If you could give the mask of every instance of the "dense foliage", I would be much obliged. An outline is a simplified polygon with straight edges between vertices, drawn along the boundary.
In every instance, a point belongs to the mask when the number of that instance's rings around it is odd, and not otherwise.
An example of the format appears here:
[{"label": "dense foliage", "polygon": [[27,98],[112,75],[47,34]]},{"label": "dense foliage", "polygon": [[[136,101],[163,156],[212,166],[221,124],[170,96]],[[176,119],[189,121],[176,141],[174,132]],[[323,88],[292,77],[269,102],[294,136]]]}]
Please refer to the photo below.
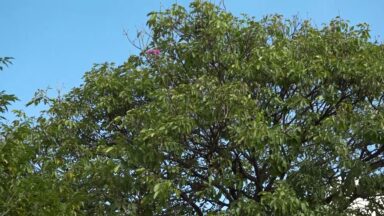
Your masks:
[{"label": "dense foliage", "polygon": [[[105,64],[97,65],[84,75],[84,84],[62,97],[50,98],[39,92],[30,104],[47,103],[50,107],[41,117],[29,118],[18,112],[19,118],[8,125],[2,124],[0,146],[0,212],[4,215],[262,215],[331,215],[366,214],[383,211],[384,177],[384,45],[369,41],[369,27],[364,24],[353,26],[338,18],[320,28],[315,28],[307,21],[285,20],[280,16],[270,16],[259,21],[247,16],[239,18],[212,4],[195,0],[188,10],[177,5],[165,11],[149,13],[150,44],[137,56],[130,56],[127,62],[120,66]],[[364,199],[370,202],[366,208],[351,208],[356,199]]]}]

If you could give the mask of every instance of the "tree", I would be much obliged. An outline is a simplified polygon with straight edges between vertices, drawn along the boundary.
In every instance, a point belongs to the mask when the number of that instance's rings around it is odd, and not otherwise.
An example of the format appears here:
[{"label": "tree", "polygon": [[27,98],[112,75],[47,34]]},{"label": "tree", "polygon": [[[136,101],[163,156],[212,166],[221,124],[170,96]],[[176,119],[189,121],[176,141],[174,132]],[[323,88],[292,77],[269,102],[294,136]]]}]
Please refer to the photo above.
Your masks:
[{"label": "tree", "polygon": [[3,65],[5,66],[9,66],[7,65],[12,64],[12,59],[14,58],[10,57],[0,57],[0,70],[3,70]]},{"label": "tree", "polygon": [[[11,104],[10,103],[18,99],[13,95],[6,94],[5,91],[0,91],[0,113],[2,113],[7,110],[7,106]],[[14,58],[10,57],[0,57],[0,71],[4,70],[3,69],[3,65],[6,66],[13,63],[12,62],[11,60]],[[3,118],[1,115],[0,118]]]},{"label": "tree", "polygon": [[[22,111],[14,110],[15,118],[11,123],[0,122],[0,215],[75,215],[77,207],[80,203],[77,198],[77,192],[72,193],[68,188],[63,194],[63,182],[57,177],[57,169],[49,173],[41,171],[40,166],[43,160],[45,165],[51,162],[41,153],[41,148],[49,148],[45,143],[41,143],[42,139],[36,140],[43,134],[48,134],[49,130],[42,132],[37,130],[38,127],[33,127],[33,125],[44,119],[42,118],[31,118],[26,116]],[[15,95],[8,94],[4,91],[0,91],[0,121],[5,119],[1,114],[7,111],[7,106],[18,99]],[[2,70],[1,64],[8,66],[13,58],[10,57],[0,58],[0,70]],[[36,98],[41,96],[40,100],[46,102],[47,98],[44,96],[43,91],[37,91]]]},{"label": "tree", "polygon": [[[44,100],[51,106],[43,116],[36,118],[35,123],[29,125],[29,136],[19,139],[35,149],[31,162],[34,166],[31,172],[18,178],[40,183],[33,192],[20,189],[25,195],[15,201],[14,215],[35,210],[43,214],[63,214],[67,211],[72,214],[157,215],[349,215],[383,211],[384,129],[384,45],[369,40],[369,27],[365,24],[351,26],[339,17],[320,28],[312,27],[309,21],[285,20],[280,15],[270,16],[258,21],[249,17],[236,17],[215,5],[202,1],[193,1],[188,10],[176,4],[166,11],[149,13],[150,44],[138,55],[130,56],[127,62],[120,66],[106,63],[96,66],[84,75],[84,84],[60,98],[47,98],[39,94],[30,104]],[[366,209],[354,209],[350,206],[360,197],[370,202]]]}]

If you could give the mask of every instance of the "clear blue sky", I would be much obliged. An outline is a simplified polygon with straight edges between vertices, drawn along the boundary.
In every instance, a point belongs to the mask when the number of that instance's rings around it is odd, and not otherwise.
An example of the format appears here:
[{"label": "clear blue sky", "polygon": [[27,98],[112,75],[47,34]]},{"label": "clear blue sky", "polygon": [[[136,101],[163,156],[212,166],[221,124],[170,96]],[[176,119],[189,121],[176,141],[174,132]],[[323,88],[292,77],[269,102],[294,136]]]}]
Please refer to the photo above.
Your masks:
[{"label": "clear blue sky", "polygon": [[[94,63],[113,62],[120,64],[126,60],[129,55],[138,52],[130,44],[123,34],[123,29],[127,30],[133,38],[136,30],[145,27],[147,12],[167,7],[175,2],[187,6],[190,1],[181,0],[64,0],[2,0],[0,4],[0,56],[14,56],[14,64],[0,73],[0,89],[16,95],[21,99],[10,108],[26,110],[30,114],[37,114],[37,108],[26,109],[22,106],[30,100],[37,89],[43,89],[49,86],[54,89],[60,89],[65,92],[69,91],[72,87],[81,85],[83,73],[91,68]],[[268,14],[278,13],[288,17],[295,15],[305,19],[310,19],[318,26],[337,16],[350,20],[352,24],[366,22],[370,24],[372,31],[372,36],[380,36],[378,41],[383,41],[384,29],[384,0],[378,0],[229,0],[225,0],[226,9],[237,15],[244,13],[260,18]]]}]

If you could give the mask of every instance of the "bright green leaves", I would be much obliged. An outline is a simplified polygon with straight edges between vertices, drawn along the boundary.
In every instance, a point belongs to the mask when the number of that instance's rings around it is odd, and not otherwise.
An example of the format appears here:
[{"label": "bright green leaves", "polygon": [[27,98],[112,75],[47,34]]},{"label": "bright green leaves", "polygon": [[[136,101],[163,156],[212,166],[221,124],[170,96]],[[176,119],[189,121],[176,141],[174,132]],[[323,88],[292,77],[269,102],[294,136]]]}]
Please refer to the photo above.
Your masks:
[{"label": "bright green leaves", "polygon": [[154,193],[153,198],[155,199],[162,200],[162,202],[166,201],[166,200],[169,196],[170,191],[171,193],[172,187],[172,182],[170,181],[163,181],[165,182],[158,183],[155,185],[153,189]]},{"label": "bright green leaves", "polygon": [[261,204],[263,205],[272,212],[276,215],[303,215],[301,216],[308,215],[312,215],[311,210],[306,202],[301,200],[297,198],[295,192],[287,185],[283,183],[276,183],[276,189],[273,194],[268,192],[262,192]]}]

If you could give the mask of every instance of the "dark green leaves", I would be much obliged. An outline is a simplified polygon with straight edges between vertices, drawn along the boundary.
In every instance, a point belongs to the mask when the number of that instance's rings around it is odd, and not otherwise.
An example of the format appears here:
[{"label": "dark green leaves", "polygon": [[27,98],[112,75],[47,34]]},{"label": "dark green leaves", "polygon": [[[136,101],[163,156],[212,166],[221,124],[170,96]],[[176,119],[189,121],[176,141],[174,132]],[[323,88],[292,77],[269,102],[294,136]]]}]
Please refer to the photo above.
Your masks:
[{"label": "dark green leaves", "polygon": [[0,91],[0,113],[2,113],[6,111],[7,111],[7,106],[11,104],[9,103],[16,101],[17,99],[17,97],[13,95],[9,94],[6,94],[5,91]]},{"label": "dark green leaves", "polygon": [[10,57],[0,57],[0,71],[3,70],[3,65],[7,66],[11,64],[12,64],[12,59],[14,58]]}]

